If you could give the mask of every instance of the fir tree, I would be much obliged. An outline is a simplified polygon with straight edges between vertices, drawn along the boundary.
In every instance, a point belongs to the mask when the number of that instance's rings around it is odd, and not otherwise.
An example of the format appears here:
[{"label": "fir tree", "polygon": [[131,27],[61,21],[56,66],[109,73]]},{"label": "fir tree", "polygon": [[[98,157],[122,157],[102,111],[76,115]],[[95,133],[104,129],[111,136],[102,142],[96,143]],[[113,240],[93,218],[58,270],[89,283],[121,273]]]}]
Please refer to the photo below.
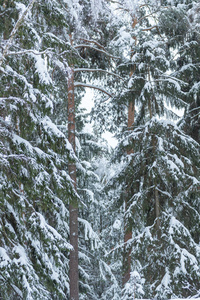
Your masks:
[{"label": "fir tree", "polygon": [[[137,40],[131,60],[134,70],[129,81],[129,87],[134,93],[134,100],[136,104],[136,118],[132,133],[129,128],[125,133],[128,137],[123,139],[116,155],[120,158],[122,166],[111,182],[113,188],[121,183],[121,196],[118,201],[123,211],[123,202],[127,203],[125,213],[126,227],[132,229],[132,237],[126,243],[126,253],[131,253],[131,260],[132,270],[136,270],[143,279],[143,289],[145,298],[157,297],[162,298],[175,296],[182,297],[196,294],[199,289],[198,278],[199,270],[198,266],[199,257],[198,242],[193,234],[197,229],[195,224],[199,222],[199,210],[198,206],[199,190],[199,166],[194,157],[199,157],[199,145],[171,122],[167,121],[160,121],[156,118],[161,117],[175,118],[175,113],[168,108],[166,104],[178,108],[187,106],[184,100],[184,83],[179,80],[176,72],[172,73],[175,63],[171,59],[171,51],[184,40],[183,36],[187,31],[188,25],[187,18],[184,11],[175,7],[167,8],[161,7],[159,11],[154,10],[151,1],[148,5],[141,6],[141,10],[135,11],[134,15],[138,23],[125,35],[125,28],[122,36],[129,39],[134,36]],[[183,221],[182,208],[185,204],[188,209],[188,216],[194,209],[195,223]],[[163,25],[165,20],[169,20],[168,16],[176,16],[181,20],[186,19],[184,28],[179,22],[175,28],[171,21],[170,26]],[[131,299],[127,285],[124,290],[124,299]],[[181,289],[182,277],[185,285],[189,287],[190,291]],[[194,198],[193,207],[189,199],[190,191]],[[187,279],[185,274],[190,274],[191,280]],[[166,255],[169,259],[162,263]],[[171,254],[166,254],[166,247]],[[153,24],[148,22],[152,20],[155,16]],[[150,15],[149,21],[145,16]],[[170,34],[175,33],[174,39]],[[128,6],[126,11],[131,12]],[[183,246],[180,241],[185,241]],[[174,245],[173,251],[169,250]],[[188,262],[183,265],[183,260]],[[150,240],[146,245],[146,239]],[[142,296],[136,293],[136,297]],[[168,28],[173,31],[167,32]],[[124,156],[124,166],[122,158]],[[182,36],[179,36],[181,30]]]},{"label": "fir tree", "polygon": [[[36,3],[29,11],[18,27],[12,39],[8,36],[12,30],[13,24],[18,24],[26,8],[25,4],[14,1],[5,1],[1,6],[1,13],[6,26],[1,28],[1,44],[5,51],[2,56],[1,75],[2,88],[1,93],[1,213],[1,283],[0,296],[5,299],[13,299],[17,297],[21,299],[64,299],[69,291],[68,273],[69,265],[69,252],[71,248],[69,242],[68,211],[67,206],[70,198],[76,197],[71,181],[67,173],[67,163],[69,159],[74,159],[74,154],[65,134],[60,131],[53,119],[54,110],[60,91],[52,75],[55,66],[62,67],[65,63],[64,55],[59,62],[59,53],[69,48],[66,39],[67,35],[66,31],[67,25],[65,17],[58,2],[44,2],[40,4]],[[54,25],[49,17],[49,11],[54,21]]]}]

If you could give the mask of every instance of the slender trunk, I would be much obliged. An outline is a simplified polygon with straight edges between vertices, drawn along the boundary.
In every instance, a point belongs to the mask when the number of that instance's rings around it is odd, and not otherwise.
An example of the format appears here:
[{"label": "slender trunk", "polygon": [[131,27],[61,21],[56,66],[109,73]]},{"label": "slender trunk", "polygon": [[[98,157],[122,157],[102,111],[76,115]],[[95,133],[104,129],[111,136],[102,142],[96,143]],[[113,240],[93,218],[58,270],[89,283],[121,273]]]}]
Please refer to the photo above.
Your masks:
[{"label": "slender trunk", "polygon": [[[129,225],[129,221],[125,216],[124,220],[124,246],[123,265],[123,273],[122,284],[125,285],[126,283],[130,278],[131,266],[131,249],[128,245],[128,241],[132,238],[132,230],[130,226]],[[134,117],[135,107],[134,100],[133,100],[129,102],[128,115],[128,129],[131,130],[132,130],[134,122]],[[125,214],[126,216],[126,214],[128,203],[130,193],[128,188],[127,186],[127,189],[125,197],[125,204],[124,202],[125,208]],[[127,153],[128,155],[132,153],[133,153],[133,149],[131,149],[127,151]],[[128,182],[127,181],[127,185],[128,187]]]},{"label": "slender trunk", "polygon": [[159,220],[160,214],[160,206],[159,199],[158,190],[156,186],[155,189],[155,207],[156,223],[157,229],[161,228],[160,227],[160,218]]},{"label": "slender trunk", "polygon": [[[135,108],[135,102],[133,98],[129,103],[128,114],[128,129],[131,130],[133,129],[134,122]],[[129,152],[128,154],[130,154]]]},{"label": "slender trunk", "polygon": [[[152,111],[152,101],[149,97],[148,99],[148,106],[150,119],[152,119],[153,116]],[[151,81],[150,72],[150,68],[148,65],[148,81],[150,82]]]},{"label": "slender trunk", "polygon": [[[155,177],[153,181],[154,186],[154,190],[155,206],[155,212],[156,224],[156,228],[158,232],[160,228],[160,202],[159,198],[158,185],[157,180]],[[153,149],[153,153],[154,161],[156,161],[156,138],[155,134],[153,134],[152,141]]]},{"label": "slender trunk", "polygon": [[[124,228],[124,246],[123,263],[123,273],[122,282],[123,286],[127,283],[130,278],[131,266],[131,248],[128,244],[128,242],[132,237],[132,231],[128,223],[128,220],[125,219],[124,222],[125,223]],[[126,209],[127,203],[127,198],[125,201],[125,213],[127,209],[127,207]]]},{"label": "slender trunk", "polygon": [[[124,222],[124,244],[123,265],[123,274],[122,281],[123,287],[130,278],[131,266],[131,247],[128,246],[128,242],[132,237],[132,230],[130,224],[129,226],[129,221],[125,216]],[[133,130],[134,121],[135,113],[135,100],[133,95],[133,98],[129,101],[128,114],[128,130]],[[128,202],[130,193],[128,188],[127,189],[125,199],[125,215],[127,210]],[[135,27],[137,23],[137,18],[134,16],[132,20],[132,28],[136,28]],[[135,65],[131,67],[130,73],[130,77],[132,76],[135,70]],[[128,155],[132,153],[133,153],[133,149],[129,149],[127,152]],[[134,49],[131,49],[131,59],[134,54]],[[137,39],[134,35],[135,44],[136,46],[137,40]],[[128,187],[128,182],[127,181],[127,185]]]},{"label": "slender trunk", "polygon": [[[70,300],[79,300],[79,287],[78,264],[78,203],[76,199],[72,200],[69,206],[70,226],[70,243],[73,247],[73,249],[70,253],[70,261],[69,265],[70,269],[69,271],[70,291]],[[73,67],[69,68],[68,77],[68,139],[72,146],[75,152],[75,112],[74,89],[74,71]],[[69,174],[73,182],[75,190],[76,188],[76,166],[75,162],[69,162],[68,167]]]}]

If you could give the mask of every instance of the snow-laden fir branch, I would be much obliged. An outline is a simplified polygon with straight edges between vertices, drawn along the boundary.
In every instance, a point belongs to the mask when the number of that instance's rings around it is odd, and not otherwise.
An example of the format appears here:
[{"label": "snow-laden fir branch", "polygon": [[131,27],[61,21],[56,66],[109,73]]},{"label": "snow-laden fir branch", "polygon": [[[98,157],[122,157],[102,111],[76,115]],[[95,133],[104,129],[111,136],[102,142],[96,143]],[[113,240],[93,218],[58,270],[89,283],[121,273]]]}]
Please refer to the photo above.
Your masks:
[{"label": "snow-laden fir branch", "polygon": [[15,287],[12,283],[11,285],[7,280],[8,279],[4,277],[2,273],[1,275],[5,281],[6,282],[8,283],[8,284],[11,288],[16,294],[19,298],[23,300],[23,296],[20,290],[18,288],[16,291],[16,285]]},{"label": "snow-laden fir branch", "polygon": [[47,54],[51,52],[52,49],[53,51],[53,48],[49,48],[45,49],[45,50],[41,52],[32,50],[30,49],[31,50],[26,50],[15,52],[7,52],[4,56],[4,57],[12,55],[23,55],[29,53],[33,53],[31,54],[38,55]]},{"label": "snow-laden fir branch", "polygon": [[109,97],[113,97],[114,96],[102,88],[101,87],[90,84],[87,84],[79,82],[75,82],[74,85],[74,87],[86,87],[95,89],[100,91],[108,95]]},{"label": "snow-laden fir branch", "polygon": [[78,69],[74,69],[74,71],[75,73],[80,72],[102,72],[107,74],[110,75],[114,76],[124,81],[125,81],[121,76],[115,73],[111,72],[101,69],[96,69],[80,68],[76,68]]},{"label": "snow-laden fir branch", "polygon": [[0,59],[0,66],[1,66],[4,59],[7,54],[8,51],[10,46],[11,46],[13,39],[17,31],[21,25],[30,9],[31,9],[33,5],[36,0],[31,0],[29,4],[22,14],[19,18],[12,31],[10,36],[9,40],[8,40],[4,50],[1,58]]}]

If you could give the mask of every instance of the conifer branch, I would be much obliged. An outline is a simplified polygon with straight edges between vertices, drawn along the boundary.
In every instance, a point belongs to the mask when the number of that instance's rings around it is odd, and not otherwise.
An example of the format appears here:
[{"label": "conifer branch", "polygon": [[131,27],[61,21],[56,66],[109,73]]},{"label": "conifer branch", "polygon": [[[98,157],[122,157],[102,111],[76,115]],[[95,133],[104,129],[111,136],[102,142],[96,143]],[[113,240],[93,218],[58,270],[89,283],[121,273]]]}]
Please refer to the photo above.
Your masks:
[{"label": "conifer branch", "polygon": [[6,56],[9,49],[11,45],[15,35],[17,31],[21,25],[30,9],[31,9],[33,5],[36,0],[31,0],[28,6],[19,18],[12,31],[9,39],[8,40],[4,50],[1,58],[0,59],[0,66],[1,66],[3,61]]},{"label": "conifer branch", "polygon": [[90,45],[86,44],[82,44],[74,46],[75,49],[82,48],[88,48],[94,50],[95,50],[102,53],[111,58],[115,59],[119,59],[121,57],[117,57],[110,54],[108,52],[101,49],[99,49]]},{"label": "conifer branch", "polygon": [[7,280],[6,282],[6,278],[3,274],[2,276],[2,272],[1,275],[5,281],[6,283],[7,281],[7,284],[12,288],[10,289],[14,289],[13,290],[19,298],[23,300],[23,297],[19,294],[18,290],[17,292],[16,290],[12,284],[10,284]]},{"label": "conifer branch", "polygon": [[79,39],[85,42],[92,43],[94,44],[105,51],[106,51],[105,47],[101,45],[101,44],[94,40],[82,39],[83,38]]},{"label": "conifer branch", "polygon": [[97,86],[92,85],[79,82],[75,82],[74,85],[74,87],[86,87],[95,89],[100,91],[106,94],[110,97],[112,97],[114,96],[102,88]]},{"label": "conifer branch", "polygon": [[157,25],[154,25],[154,26],[147,28],[141,30],[143,31],[147,31],[151,30],[155,28],[158,30],[158,29]]},{"label": "conifer branch", "polygon": [[8,52],[7,55],[6,53],[4,57],[12,55],[23,55],[29,53],[33,53],[35,55],[40,55],[50,53],[47,51],[52,50],[54,49],[51,48],[47,48],[47,49],[41,52],[37,51],[37,52],[33,50],[29,49],[29,50],[20,51],[16,52]]},{"label": "conifer branch", "polygon": [[107,74],[110,75],[114,76],[124,81],[125,81],[121,76],[115,73],[111,72],[101,69],[94,69],[80,68],[76,68],[78,69],[74,69],[74,73],[81,72],[102,72]]},{"label": "conifer branch", "polygon": [[199,110],[200,108],[200,107],[198,107],[188,110],[188,113],[190,113],[196,110]]},{"label": "conifer branch", "polygon": [[147,18],[153,15],[158,12],[159,12],[159,9],[157,9],[157,10],[152,12],[149,14],[142,17],[138,20],[138,23],[142,21],[142,20]]}]

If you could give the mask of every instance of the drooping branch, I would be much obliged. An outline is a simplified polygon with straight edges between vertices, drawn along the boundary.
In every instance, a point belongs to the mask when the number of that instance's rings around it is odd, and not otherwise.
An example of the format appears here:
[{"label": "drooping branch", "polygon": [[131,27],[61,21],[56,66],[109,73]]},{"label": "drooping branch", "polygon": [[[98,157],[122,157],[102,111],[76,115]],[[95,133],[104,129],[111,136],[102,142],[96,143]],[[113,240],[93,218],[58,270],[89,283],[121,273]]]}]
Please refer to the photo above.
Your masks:
[{"label": "drooping branch", "polygon": [[106,51],[102,49],[99,49],[90,45],[86,44],[81,44],[74,46],[75,49],[82,48],[88,48],[94,50],[95,50],[102,53],[111,58],[115,59],[119,59],[119,57],[114,56],[109,53]]},{"label": "drooping branch", "polygon": [[23,298],[19,293],[19,291],[15,289],[16,285],[15,287],[12,283],[11,285],[8,281],[6,281],[8,279],[1,273],[2,278],[3,278],[6,282],[15,293],[16,294],[15,297],[17,295],[19,298],[23,300]]},{"label": "drooping branch", "polygon": [[74,69],[74,73],[81,72],[102,72],[107,74],[110,75],[114,76],[124,81],[125,81],[121,76],[115,73],[111,72],[101,69],[96,69],[80,68],[76,68],[78,69]]},{"label": "drooping branch", "polygon": [[12,55],[23,55],[29,53],[33,53],[35,55],[40,55],[49,53],[50,50],[52,50],[52,48],[47,48],[47,49],[41,52],[32,50],[31,49],[29,50],[20,51],[16,52],[7,52],[4,56],[4,57]]},{"label": "drooping branch", "polygon": [[28,6],[19,18],[12,31],[10,36],[9,40],[8,40],[4,50],[1,58],[0,59],[0,66],[1,66],[4,59],[7,54],[8,51],[12,43],[14,37],[17,31],[21,25],[30,9],[31,9],[33,5],[36,0],[31,0]]},{"label": "drooping branch", "polygon": [[105,51],[106,51],[105,47],[101,45],[101,44],[94,40],[82,39],[83,38],[79,39],[85,42],[92,43],[94,44]]},{"label": "drooping branch", "polygon": [[158,30],[158,26],[156,25],[153,26],[148,28],[142,29],[142,31],[147,31],[151,30],[155,28]]},{"label": "drooping branch", "polygon": [[87,84],[79,82],[75,82],[74,85],[74,87],[86,87],[95,89],[100,91],[106,94],[110,97],[112,97],[114,96],[102,88],[98,86],[90,85],[92,84]]}]

